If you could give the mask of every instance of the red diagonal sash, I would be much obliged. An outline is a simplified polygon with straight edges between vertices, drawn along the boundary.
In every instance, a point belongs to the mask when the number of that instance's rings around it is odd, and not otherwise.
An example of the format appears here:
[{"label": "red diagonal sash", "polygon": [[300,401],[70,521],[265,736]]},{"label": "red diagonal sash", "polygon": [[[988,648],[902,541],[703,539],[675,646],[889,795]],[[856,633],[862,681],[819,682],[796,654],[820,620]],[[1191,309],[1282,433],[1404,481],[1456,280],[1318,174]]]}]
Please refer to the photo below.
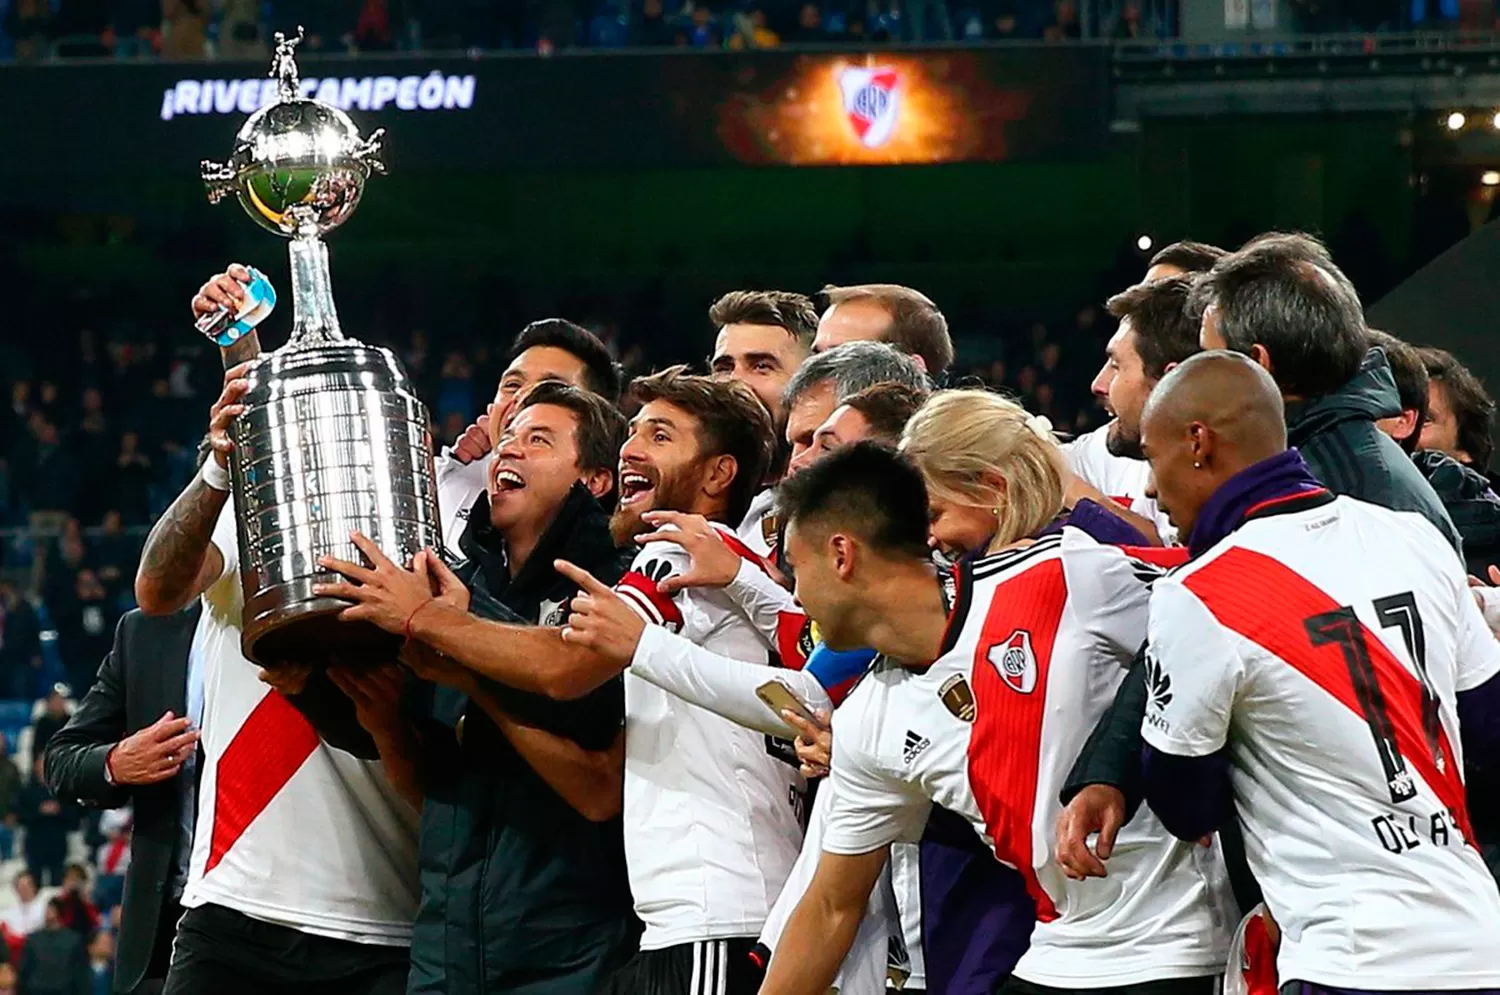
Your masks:
[{"label": "red diagonal sash", "polygon": [[[1257,644],[1298,671],[1356,714],[1364,716],[1357,689],[1339,647],[1333,645],[1313,646],[1304,620],[1342,608],[1317,586],[1269,556],[1236,546],[1182,580],[1222,624]],[[1417,772],[1436,797],[1452,813],[1466,840],[1473,845],[1461,772],[1445,729],[1438,729],[1438,746],[1442,760],[1441,769],[1428,742],[1422,719],[1425,693],[1420,682],[1363,623],[1353,620],[1365,642],[1393,736],[1402,760]]]},{"label": "red diagonal sash", "polygon": [[309,757],[320,740],[309,721],[278,692],[273,690],[257,704],[227,747],[217,766],[215,801],[210,853],[204,873],[213,869]]},{"label": "red diagonal sash", "polygon": [[[1046,695],[1053,648],[1068,593],[1061,560],[1053,556],[1002,582],[995,589],[973,660],[972,681],[977,712],[969,748],[969,780],[976,802],[994,843],[996,856],[1020,872],[1042,922],[1052,921],[1059,917],[1053,900],[1041,886],[1034,866],[1033,839],[1043,723],[1047,709]],[[1025,694],[1008,685],[989,658],[990,652],[1021,630],[1028,632],[1036,666],[1035,686]]]}]

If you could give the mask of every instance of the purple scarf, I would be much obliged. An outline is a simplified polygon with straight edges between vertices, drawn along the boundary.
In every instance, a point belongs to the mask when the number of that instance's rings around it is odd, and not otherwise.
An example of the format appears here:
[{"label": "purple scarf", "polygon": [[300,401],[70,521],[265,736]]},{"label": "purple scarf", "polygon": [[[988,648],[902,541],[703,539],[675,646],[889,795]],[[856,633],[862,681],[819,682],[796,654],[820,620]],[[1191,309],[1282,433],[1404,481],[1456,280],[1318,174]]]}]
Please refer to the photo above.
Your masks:
[{"label": "purple scarf", "polygon": [[1228,479],[1213,493],[1200,510],[1187,541],[1190,556],[1197,557],[1231,534],[1257,506],[1280,499],[1327,489],[1314,477],[1297,448],[1289,448],[1283,452],[1245,468]]}]

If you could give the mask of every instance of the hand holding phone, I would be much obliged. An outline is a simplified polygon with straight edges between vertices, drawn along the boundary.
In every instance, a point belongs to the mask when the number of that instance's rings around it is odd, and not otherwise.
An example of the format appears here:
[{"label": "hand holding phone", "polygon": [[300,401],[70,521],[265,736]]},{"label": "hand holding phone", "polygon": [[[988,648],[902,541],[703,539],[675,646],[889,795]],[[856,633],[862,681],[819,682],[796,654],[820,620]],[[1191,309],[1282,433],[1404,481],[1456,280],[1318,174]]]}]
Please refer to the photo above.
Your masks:
[{"label": "hand holding phone", "polygon": [[783,681],[772,679],[757,687],[756,694],[779,719],[783,711],[789,711],[811,724],[821,725],[809,707],[791,691]]}]

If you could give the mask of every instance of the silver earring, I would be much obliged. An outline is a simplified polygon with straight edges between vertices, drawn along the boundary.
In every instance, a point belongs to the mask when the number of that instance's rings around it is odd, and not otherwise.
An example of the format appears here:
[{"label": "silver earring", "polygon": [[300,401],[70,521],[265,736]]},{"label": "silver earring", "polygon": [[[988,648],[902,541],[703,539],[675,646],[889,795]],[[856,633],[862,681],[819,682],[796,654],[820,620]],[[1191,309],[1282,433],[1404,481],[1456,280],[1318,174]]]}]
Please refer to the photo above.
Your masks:
[{"label": "silver earring", "polygon": [[1193,465],[1195,469],[1202,469],[1202,465],[1200,461],[1195,461]]}]

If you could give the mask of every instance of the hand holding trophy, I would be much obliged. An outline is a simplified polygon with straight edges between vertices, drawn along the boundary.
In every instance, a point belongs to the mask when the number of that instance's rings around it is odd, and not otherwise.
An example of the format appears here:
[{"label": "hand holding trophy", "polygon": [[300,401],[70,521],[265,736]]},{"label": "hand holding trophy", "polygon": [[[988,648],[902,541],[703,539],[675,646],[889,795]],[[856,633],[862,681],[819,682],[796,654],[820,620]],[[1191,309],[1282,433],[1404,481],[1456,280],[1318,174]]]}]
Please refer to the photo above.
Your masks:
[{"label": "hand holding trophy", "polygon": [[357,529],[396,562],[407,563],[421,548],[441,548],[429,417],[393,352],[344,337],[332,297],[325,236],[353,215],[370,174],[385,172],[378,157],[383,131],[362,139],[347,113],[300,95],[295,49],[303,33],[292,38],[277,34],[271,73],[278,81],[278,100],[254,113],[241,128],[227,163],[203,162],[203,176],[213,203],[232,195],[259,225],[290,239],[293,327],[288,343],[249,365],[243,413],[232,424],[231,476],[244,604],[243,653],[261,666],[379,662],[393,658],[396,639],[367,624],[340,624],[336,616],[348,603],[312,594],[314,583],[340,579],[317,567],[322,555],[357,561],[361,555],[349,538]]}]

